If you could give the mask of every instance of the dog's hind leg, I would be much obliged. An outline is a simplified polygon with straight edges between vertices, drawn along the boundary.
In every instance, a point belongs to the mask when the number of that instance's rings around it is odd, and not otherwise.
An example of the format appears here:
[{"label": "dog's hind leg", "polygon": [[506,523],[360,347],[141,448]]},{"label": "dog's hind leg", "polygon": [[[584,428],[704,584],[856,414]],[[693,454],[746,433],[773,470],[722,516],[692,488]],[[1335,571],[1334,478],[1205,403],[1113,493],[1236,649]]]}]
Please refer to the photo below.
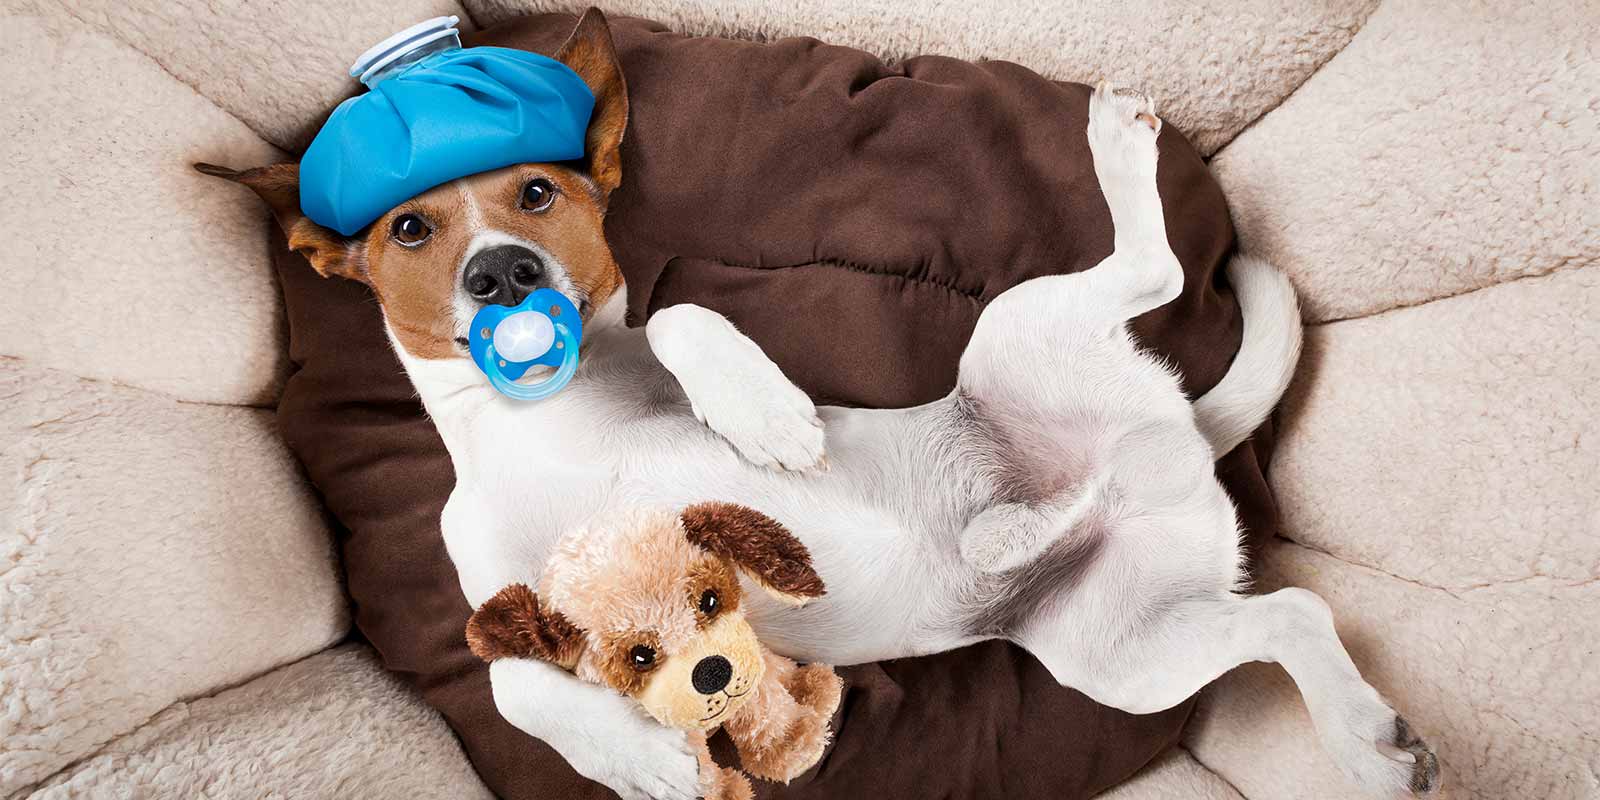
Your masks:
[{"label": "dog's hind leg", "polygon": [[1158,135],[1162,126],[1152,101],[1139,95],[1116,90],[1103,83],[1091,94],[1087,134],[1096,174],[1114,225],[1114,253],[1088,273],[1093,280],[1114,284],[1123,302],[1119,316],[1127,320],[1172,301],[1181,293],[1185,275],[1168,242],[1164,214],[1156,184]]},{"label": "dog's hind leg", "polygon": [[1074,491],[1041,504],[1006,502],[988,508],[971,519],[961,534],[960,552],[966,562],[986,573],[1001,573],[1019,567],[1032,561],[1085,522],[1092,512],[1100,491],[1095,484],[1087,483]]},{"label": "dog's hind leg", "polygon": [[[1252,598],[1228,594],[1209,599],[1181,600],[1135,612],[1122,609],[1123,626],[1117,631],[1081,618],[1093,615],[1069,602],[1029,622],[1017,639],[1045,664],[1058,681],[1102,703],[1136,714],[1153,713],[1175,706],[1233,667],[1254,660],[1281,663],[1299,688],[1325,748],[1351,780],[1373,799],[1430,796],[1439,784],[1439,763],[1431,750],[1362,677],[1340,642],[1328,606],[1312,592],[1292,588]],[[1085,585],[1079,592],[1110,592],[1107,586]]]},{"label": "dog's hind leg", "polygon": [[[1183,287],[1184,273],[1168,242],[1162,207],[1155,180],[1160,123],[1149,100],[1101,86],[1091,95],[1087,133],[1095,168],[1115,229],[1114,252],[1087,272],[1032,279],[1000,295],[984,310],[962,359],[959,386],[975,417],[983,419],[993,437],[1013,444],[998,448],[1011,471],[1032,475],[1053,474],[1051,493],[1021,502],[1003,502],[976,515],[963,531],[960,546],[965,561],[986,572],[1003,572],[1027,563],[1078,528],[1102,503],[1107,478],[1103,460],[1088,452],[1104,445],[1093,428],[1096,421],[1122,416],[1118,395],[1149,396],[1161,388],[1146,385],[1157,368],[1138,371],[1123,367],[1139,357],[1125,332],[1125,321],[1177,298]],[[1121,387],[1116,392],[1084,393],[1079,386]]]}]

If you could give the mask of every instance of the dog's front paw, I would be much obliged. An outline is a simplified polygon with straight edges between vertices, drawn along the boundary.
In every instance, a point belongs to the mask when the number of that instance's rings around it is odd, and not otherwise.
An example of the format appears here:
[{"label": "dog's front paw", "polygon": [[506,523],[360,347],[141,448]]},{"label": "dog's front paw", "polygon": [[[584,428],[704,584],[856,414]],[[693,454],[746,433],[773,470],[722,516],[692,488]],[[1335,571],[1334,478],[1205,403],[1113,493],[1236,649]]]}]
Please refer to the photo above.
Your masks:
[{"label": "dog's front paw", "polygon": [[710,402],[695,404],[694,412],[707,426],[727,440],[743,457],[755,464],[769,468],[794,471],[826,470],[825,431],[813,405],[807,396],[780,376],[778,381],[755,381],[744,387],[730,387],[728,393]]},{"label": "dog's front paw", "polygon": [[658,359],[677,377],[697,418],[729,442],[741,455],[753,463],[775,469],[802,471],[826,468],[823,427],[812,401],[788,380],[757,344],[742,335],[722,315],[685,303],[658,311],[647,324],[647,336]]},{"label": "dog's front paw", "polygon": [[695,800],[701,796],[700,762],[684,732],[656,725],[651,728],[636,726],[629,736],[604,745],[604,757],[593,761],[567,754],[569,763],[582,775],[607,787],[625,800]]}]

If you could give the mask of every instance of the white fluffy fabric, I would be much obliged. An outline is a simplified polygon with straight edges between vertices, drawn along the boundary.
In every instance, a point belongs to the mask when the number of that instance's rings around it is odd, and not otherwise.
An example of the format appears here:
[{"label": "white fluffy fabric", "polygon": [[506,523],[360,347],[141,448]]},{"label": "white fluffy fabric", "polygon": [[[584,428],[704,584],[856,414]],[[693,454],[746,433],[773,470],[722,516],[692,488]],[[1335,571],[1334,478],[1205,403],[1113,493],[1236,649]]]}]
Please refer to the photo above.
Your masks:
[{"label": "white fluffy fabric", "polygon": [[404,798],[408,800],[490,800],[493,796],[471,770],[456,739],[440,717],[383,670],[369,647],[345,644],[214,696],[170,707],[141,728],[52,779],[33,796],[34,800],[59,800],[76,797],[253,798]]},{"label": "white fluffy fabric", "polygon": [[1213,167],[1228,194],[1243,249],[1285,268],[1301,291],[1308,322],[1343,319],[1457,294],[1510,279],[1596,264],[1600,213],[1600,1],[1552,0],[1536,3],[1479,0],[1445,4],[1394,2],[1383,4],[1346,48],[1287,101],[1217,155]]},{"label": "white fluffy fabric", "polygon": [[1097,796],[1097,800],[1243,800],[1240,794],[1225,781],[1203,766],[1183,749],[1173,749],[1155,760],[1133,777],[1116,787]]},{"label": "white fluffy fabric", "polygon": [[808,35],[832,44],[858,48],[890,60],[933,53],[971,60],[994,59],[1017,62],[1051,78],[1093,84],[1102,79],[1143,89],[1159,100],[1162,115],[1180,127],[1203,154],[1210,154],[1279,103],[1349,41],[1378,0],[1242,0],[1215,8],[1152,0],[1107,3],[1100,0],[982,0],[962,3],[910,2],[903,0],[821,0],[797,4],[760,0],[462,0],[482,26],[532,12],[579,12],[592,4],[609,13],[651,18],[683,33],[763,40]]},{"label": "white fluffy fabric", "polygon": [[[1246,0],[1220,13],[1154,0],[1126,3],[985,0],[976,4],[910,4],[894,0],[833,0],[800,4],[742,0],[616,0],[594,3],[610,13],[654,18],[684,33],[766,39],[804,34],[894,59],[929,53],[972,59],[993,58],[1018,62],[1053,78],[1092,82],[1104,78],[1146,88],[1162,100],[1166,116],[1185,130],[1203,153],[1211,153],[1277,104],[1349,41],[1378,0]],[[439,14],[458,14],[468,28],[538,11],[582,11],[588,0],[471,0],[464,8],[451,0],[333,3],[298,0],[262,19],[248,4],[179,0],[153,15],[142,4],[108,0],[81,0],[72,4],[73,14],[131,44],[280,147],[290,147],[326,109],[356,86],[344,72],[362,50],[405,25]]]},{"label": "white fluffy fabric", "polygon": [[245,123],[266,140],[284,149],[302,148],[332,106],[361,87],[348,73],[349,66],[368,48],[411,24],[442,15],[460,16],[464,29],[472,29],[471,19],[455,0],[288,0],[267,5],[247,0],[156,0],[150,3],[121,0],[68,0],[63,5],[85,23],[135,47],[161,65],[170,75]]},{"label": "white fluffy fabric", "polygon": [[[1298,541],[1269,550],[1266,585],[1300,585],[1321,592],[1334,608],[1344,639],[1364,672],[1438,749],[1449,779],[1468,797],[1531,797],[1578,800],[1600,794],[1600,751],[1592,746],[1593,722],[1600,717],[1600,684],[1585,680],[1600,633],[1600,501],[1595,490],[1600,454],[1593,423],[1600,415],[1600,328],[1600,270],[1585,268],[1520,280],[1418,307],[1312,328],[1307,335],[1307,362],[1287,401],[1272,480],[1283,507],[1285,536]],[[1254,669],[1224,677],[1211,701],[1207,722],[1191,727],[1191,748],[1250,797],[1324,798],[1341,780],[1315,746],[1309,721],[1279,672]]]},{"label": "white fluffy fabric", "polygon": [[265,405],[276,401],[286,367],[281,299],[267,261],[266,213],[254,197],[191,171],[195,159],[249,165],[280,159],[280,154],[214,104],[171,79],[150,58],[57,12],[50,16],[25,11],[0,23],[0,171],[7,198],[0,205],[0,228],[14,238],[0,253],[0,355],[21,357],[80,375],[115,379],[188,400]]},{"label": "white fluffy fabric", "polygon": [[0,359],[0,456],[7,482],[0,503],[6,526],[0,530],[0,795],[36,783],[132,729],[175,701],[214,691],[329,646],[348,631],[348,614],[326,525],[266,410],[175,403],[158,395],[31,367],[15,359]]},{"label": "white fluffy fabric", "polygon": [[1600,439],[1594,428],[1600,416],[1600,269],[1577,269],[1512,282],[1419,307],[1312,328],[1308,333],[1306,364],[1283,407],[1284,427],[1271,472],[1288,536],[1307,545],[1423,584],[1461,591],[1513,582],[1548,582],[1548,587],[1600,578],[1600,496]]},{"label": "white fluffy fabric", "polygon": [[[1268,552],[1265,586],[1298,585],[1320,592],[1335,609],[1339,631],[1356,662],[1377,688],[1406,711],[1406,716],[1439,751],[1449,798],[1591,800],[1600,794],[1600,750],[1594,746],[1594,723],[1600,692],[1592,679],[1594,642],[1600,641],[1600,601],[1593,584],[1575,585],[1539,580],[1503,583],[1465,591],[1448,591],[1414,583],[1286,542]],[[1281,669],[1254,664],[1224,677],[1206,696],[1203,713],[1191,724],[1188,745],[1202,762],[1229,780],[1248,798],[1318,800],[1348,796],[1348,785],[1317,745],[1301,701]]]},{"label": "white fluffy fabric", "polygon": [[[1228,191],[1244,246],[1289,270],[1313,319],[1342,321],[1311,328],[1302,371],[1287,401],[1271,480],[1282,502],[1286,543],[1269,554],[1265,585],[1298,584],[1325,593],[1358,664],[1438,749],[1454,797],[1592,798],[1600,794],[1600,749],[1593,747],[1593,722],[1600,717],[1600,688],[1576,677],[1589,669],[1600,603],[1600,445],[1592,431],[1600,410],[1600,329],[1593,310],[1600,304],[1600,194],[1599,4],[1475,4],[1448,14],[1419,4],[1384,4],[1352,42],[1288,101],[1224,150],[1213,164]],[[1193,753],[1250,797],[1309,798],[1340,796],[1345,784],[1313,743],[1309,721],[1280,670],[1254,667],[1223,678],[1189,737]]]},{"label": "white fluffy fabric", "polygon": [[[1437,4],[1348,0],[1255,0],[1209,9],[1152,0],[1121,3],[693,0],[604,0],[606,11],[657,18],[681,31],[758,38],[807,34],[895,59],[921,53],[1010,59],[1062,80],[1111,79],[1146,89],[1215,162],[1247,249],[1289,270],[1313,322],[1306,362],[1288,400],[1273,478],[1292,540],[1268,550],[1262,585],[1304,584],[1329,598],[1354,657],[1440,751],[1452,797],[1571,799],[1600,797],[1600,689],[1587,680],[1600,611],[1600,447],[1592,430],[1600,412],[1600,271],[1600,0]],[[11,192],[0,219],[13,241],[0,255],[1,456],[12,479],[0,552],[0,794],[143,796],[477,797],[484,792],[439,719],[380,673],[366,650],[345,647],[282,667],[339,639],[349,624],[321,514],[263,411],[177,402],[271,405],[285,373],[280,302],[270,276],[266,214],[247,192],[189,173],[193,159],[246,167],[278,158],[354,85],[344,70],[364,48],[403,26],[438,13],[462,14],[469,28],[533,10],[579,10],[574,0],[286,0],[280,3],[0,0],[0,181]],[[1306,800],[1349,796],[1279,669],[1252,666],[1224,678],[1208,698],[1187,744],[1111,794],[1117,800]]]}]

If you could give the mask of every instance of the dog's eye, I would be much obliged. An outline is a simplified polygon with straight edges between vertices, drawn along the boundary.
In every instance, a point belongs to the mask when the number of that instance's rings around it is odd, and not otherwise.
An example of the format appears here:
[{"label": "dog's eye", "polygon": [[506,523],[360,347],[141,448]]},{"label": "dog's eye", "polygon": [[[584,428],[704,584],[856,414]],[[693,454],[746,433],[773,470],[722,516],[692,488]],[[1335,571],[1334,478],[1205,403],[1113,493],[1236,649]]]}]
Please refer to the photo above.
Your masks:
[{"label": "dog's eye", "polygon": [[403,246],[414,247],[426,241],[432,235],[432,228],[419,216],[415,214],[403,214],[395,219],[391,228],[391,235],[394,240]]},{"label": "dog's eye", "polygon": [[653,667],[656,661],[657,655],[654,649],[645,645],[637,645],[630,650],[629,655],[630,666],[635,670],[644,671]]},{"label": "dog's eye", "polygon": [[551,182],[543,178],[535,178],[527,183],[522,192],[520,200],[521,208],[528,211],[541,212],[547,210],[554,202],[557,192]]},{"label": "dog's eye", "polygon": [[720,611],[721,605],[720,598],[715,590],[708,589],[702,593],[699,599],[698,606],[699,612],[706,617],[713,617]]}]

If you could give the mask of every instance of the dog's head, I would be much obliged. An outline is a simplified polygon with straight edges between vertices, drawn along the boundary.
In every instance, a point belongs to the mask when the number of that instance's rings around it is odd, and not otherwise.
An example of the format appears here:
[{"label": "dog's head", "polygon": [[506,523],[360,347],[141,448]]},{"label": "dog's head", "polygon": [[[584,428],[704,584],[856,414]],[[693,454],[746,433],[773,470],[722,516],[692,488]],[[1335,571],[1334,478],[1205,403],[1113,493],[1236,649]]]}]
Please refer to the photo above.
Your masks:
[{"label": "dog's head", "polygon": [[811,566],[808,552],[783,525],[750,508],[724,503],[704,503],[675,514],[660,511],[630,513],[566,535],[547,565],[538,595],[521,583],[508,587],[480,606],[468,624],[467,639],[475,654],[488,661],[506,657],[539,657],[637,699],[652,716],[670,727],[709,730],[724,721],[760,683],[765,667],[764,650],[741,612],[740,570],[771,594],[788,603],[803,603],[824,593],[823,583]]},{"label": "dog's head", "polygon": [[516,305],[534,289],[548,287],[562,291],[589,318],[623,289],[623,277],[604,238],[603,221],[611,193],[621,184],[620,147],[628,115],[626,90],[605,17],[590,8],[555,57],[581,76],[596,97],[583,162],[516,165],[440,185],[395,207],[363,231],[347,238],[306,218],[299,207],[299,164],[277,164],[241,171],[197,163],[198,171],[246,184],[270,205],[292,249],[304,255],[319,273],[361,281],[373,289],[397,343],[412,357],[423,359],[468,357],[466,334],[473,315],[486,304]]}]

